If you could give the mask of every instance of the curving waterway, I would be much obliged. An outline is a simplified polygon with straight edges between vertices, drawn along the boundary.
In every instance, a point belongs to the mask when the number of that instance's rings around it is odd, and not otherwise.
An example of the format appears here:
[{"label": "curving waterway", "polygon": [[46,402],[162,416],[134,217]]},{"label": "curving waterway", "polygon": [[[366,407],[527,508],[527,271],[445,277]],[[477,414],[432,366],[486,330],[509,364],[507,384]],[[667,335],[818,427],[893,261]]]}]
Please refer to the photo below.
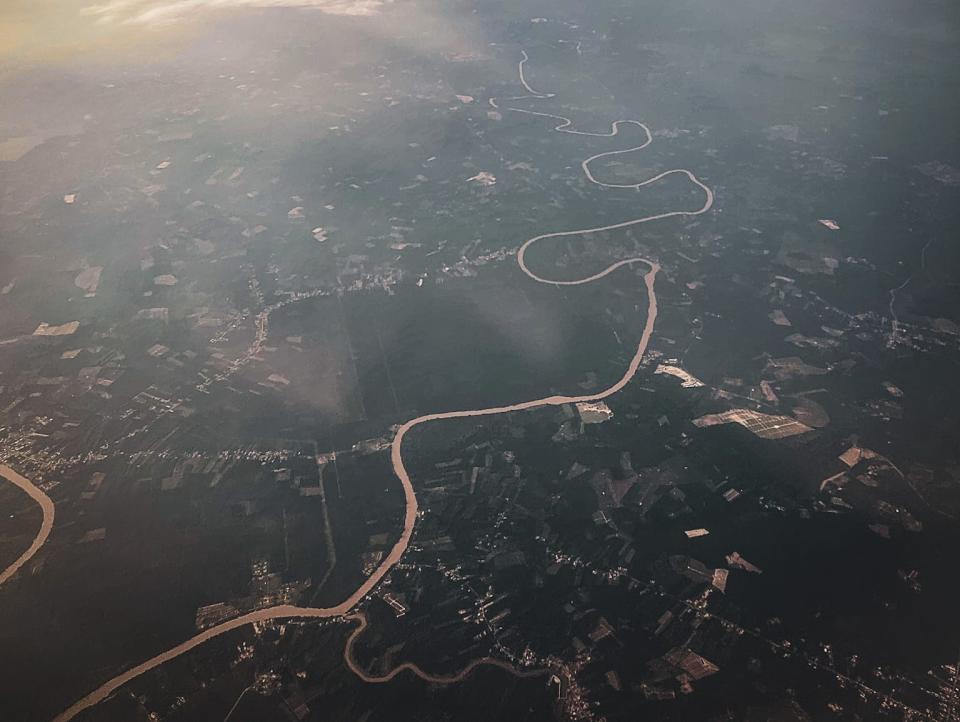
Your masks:
[{"label": "curving waterway", "polygon": [[376,684],[389,682],[402,673],[408,671],[424,681],[435,684],[450,684],[462,681],[481,666],[495,666],[521,678],[530,678],[544,675],[550,672],[546,669],[535,669],[523,670],[517,668],[505,660],[493,657],[485,657],[474,659],[459,672],[447,675],[437,675],[425,672],[415,664],[408,662],[399,665],[382,675],[371,675],[360,667],[354,659],[353,650],[356,641],[368,626],[366,615],[362,612],[348,616],[349,619],[359,621],[359,625],[348,638],[344,650],[344,659],[349,669],[364,682]]},{"label": "curving waterway", "polygon": [[34,556],[45,543],[52,529],[55,516],[55,505],[46,493],[30,481],[6,465],[0,464],[0,475],[7,480],[22,490],[42,508],[42,521],[39,529],[34,539],[27,550],[15,561],[0,573],[0,586],[9,579]]},{"label": "curving waterway", "polygon": [[[427,674],[415,665],[406,662],[382,676],[370,676],[355,663],[352,652],[356,639],[366,629],[367,621],[363,614],[349,614],[400,560],[409,546],[418,514],[418,503],[412,482],[403,460],[402,447],[406,435],[416,427],[433,421],[498,415],[552,406],[604,400],[622,390],[637,373],[652,335],[658,311],[655,280],[661,266],[654,260],[640,257],[621,259],[594,274],[575,280],[556,280],[543,277],[531,270],[526,263],[526,254],[533,245],[551,239],[589,235],[631,227],[666,218],[698,216],[709,211],[714,201],[713,191],[687,169],[671,169],[634,184],[613,184],[597,180],[589,168],[598,159],[642,150],[652,143],[652,136],[646,125],[635,120],[619,120],[613,123],[609,133],[595,133],[570,129],[574,122],[566,117],[516,108],[507,108],[513,112],[560,120],[554,131],[593,137],[616,137],[622,125],[636,125],[645,131],[646,139],[640,146],[595,154],[581,162],[581,167],[589,181],[601,187],[615,189],[639,189],[671,175],[684,175],[704,193],[704,202],[699,208],[666,212],[589,228],[544,233],[526,240],[517,251],[517,262],[524,274],[534,281],[555,286],[573,286],[591,283],[629,265],[644,264],[650,269],[643,276],[648,298],[647,318],[635,352],[622,376],[609,387],[596,393],[575,396],[555,395],[503,406],[425,414],[408,421],[399,426],[391,446],[392,468],[404,490],[405,508],[403,529],[398,540],[378,567],[352,595],[334,607],[319,608],[284,605],[256,610],[206,630],[176,646],[112,678],[56,716],[52,722],[67,722],[83,711],[106,699],[122,686],[145,673],[192,650],[210,640],[251,623],[280,619],[311,618],[349,618],[361,622],[347,640],[344,658],[350,669],[364,681],[374,683],[388,682],[401,672],[408,671],[429,682],[450,683],[462,680],[480,665],[495,665],[522,676],[541,674],[543,670],[520,671],[503,661],[488,657],[475,660],[459,673],[446,677]],[[555,94],[538,92],[529,85],[525,72],[528,56],[524,50],[518,69],[521,85],[531,94],[525,98],[550,99]]]}]

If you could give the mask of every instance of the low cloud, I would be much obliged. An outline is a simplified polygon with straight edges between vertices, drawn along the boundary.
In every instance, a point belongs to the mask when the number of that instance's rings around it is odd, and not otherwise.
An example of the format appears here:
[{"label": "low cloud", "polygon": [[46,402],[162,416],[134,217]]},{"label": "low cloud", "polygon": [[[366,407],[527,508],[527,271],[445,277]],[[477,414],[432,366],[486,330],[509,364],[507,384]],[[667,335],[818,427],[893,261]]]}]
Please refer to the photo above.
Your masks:
[{"label": "low cloud", "polygon": [[225,10],[243,8],[261,8],[278,7],[315,9],[326,14],[348,16],[369,16],[377,14],[383,6],[393,0],[109,0],[85,7],[84,12],[106,23],[152,25],[162,25],[174,23],[203,10]]}]

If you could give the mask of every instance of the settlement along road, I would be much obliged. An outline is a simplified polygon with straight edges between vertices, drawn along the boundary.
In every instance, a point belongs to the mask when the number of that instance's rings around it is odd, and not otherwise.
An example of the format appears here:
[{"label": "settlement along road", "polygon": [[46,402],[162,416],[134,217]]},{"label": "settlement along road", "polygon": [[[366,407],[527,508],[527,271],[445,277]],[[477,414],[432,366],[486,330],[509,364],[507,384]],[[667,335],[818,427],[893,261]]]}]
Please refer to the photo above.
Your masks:
[{"label": "settlement along road", "polygon": [[[209,640],[252,623],[278,619],[311,618],[345,618],[402,558],[411,540],[418,512],[418,504],[412,481],[404,464],[402,450],[404,439],[411,430],[428,422],[505,414],[550,406],[601,401],[622,390],[637,373],[653,332],[658,311],[655,280],[661,266],[655,261],[641,257],[620,259],[595,274],[572,280],[556,280],[543,277],[529,269],[525,255],[535,244],[552,239],[596,234],[631,227],[666,218],[699,216],[710,210],[714,201],[713,191],[687,169],[669,170],[634,184],[612,184],[596,180],[589,167],[596,160],[642,150],[653,141],[648,127],[636,120],[616,120],[608,134],[571,130],[572,121],[566,117],[509,107],[514,112],[560,120],[554,131],[593,137],[616,137],[623,125],[637,126],[644,131],[646,140],[639,146],[596,154],[581,162],[581,167],[590,182],[605,188],[638,190],[671,175],[683,175],[704,193],[704,202],[698,209],[671,211],[594,227],[541,234],[526,240],[517,251],[517,262],[524,274],[536,282],[557,286],[572,286],[588,284],[604,277],[625,266],[641,263],[649,268],[643,277],[648,299],[647,318],[634,354],[622,376],[607,388],[597,393],[573,396],[555,395],[504,406],[426,414],[405,422],[398,428],[391,447],[392,468],[404,490],[405,508],[403,529],[396,543],[377,568],[352,595],[334,607],[318,608],[283,605],[256,610],[203,631],[185,642],[142,663],[111,679],[55,717],[53,722],[65,722],[107,698],[126,683],[157,667],[190,651]],[[506,663],[492,658],[477,659],[459,673],[448,677],[431,676],[412,664],[404,664],[381,677],[369,676],[357,666],[351,654],[355,641],[367,624],[365,616],[353,615],[361,623],[349,638],[345,654],[348,666],[362,679],[369,682],[386,682],[405,669],[430,682],[458,682],[482,664],[494,664],[518,672]],[[523,70],[528,59],[525,52],[519,68],[522,86],[536,99],[552,98],[553,94],[536,92],[529,85]]]}]

